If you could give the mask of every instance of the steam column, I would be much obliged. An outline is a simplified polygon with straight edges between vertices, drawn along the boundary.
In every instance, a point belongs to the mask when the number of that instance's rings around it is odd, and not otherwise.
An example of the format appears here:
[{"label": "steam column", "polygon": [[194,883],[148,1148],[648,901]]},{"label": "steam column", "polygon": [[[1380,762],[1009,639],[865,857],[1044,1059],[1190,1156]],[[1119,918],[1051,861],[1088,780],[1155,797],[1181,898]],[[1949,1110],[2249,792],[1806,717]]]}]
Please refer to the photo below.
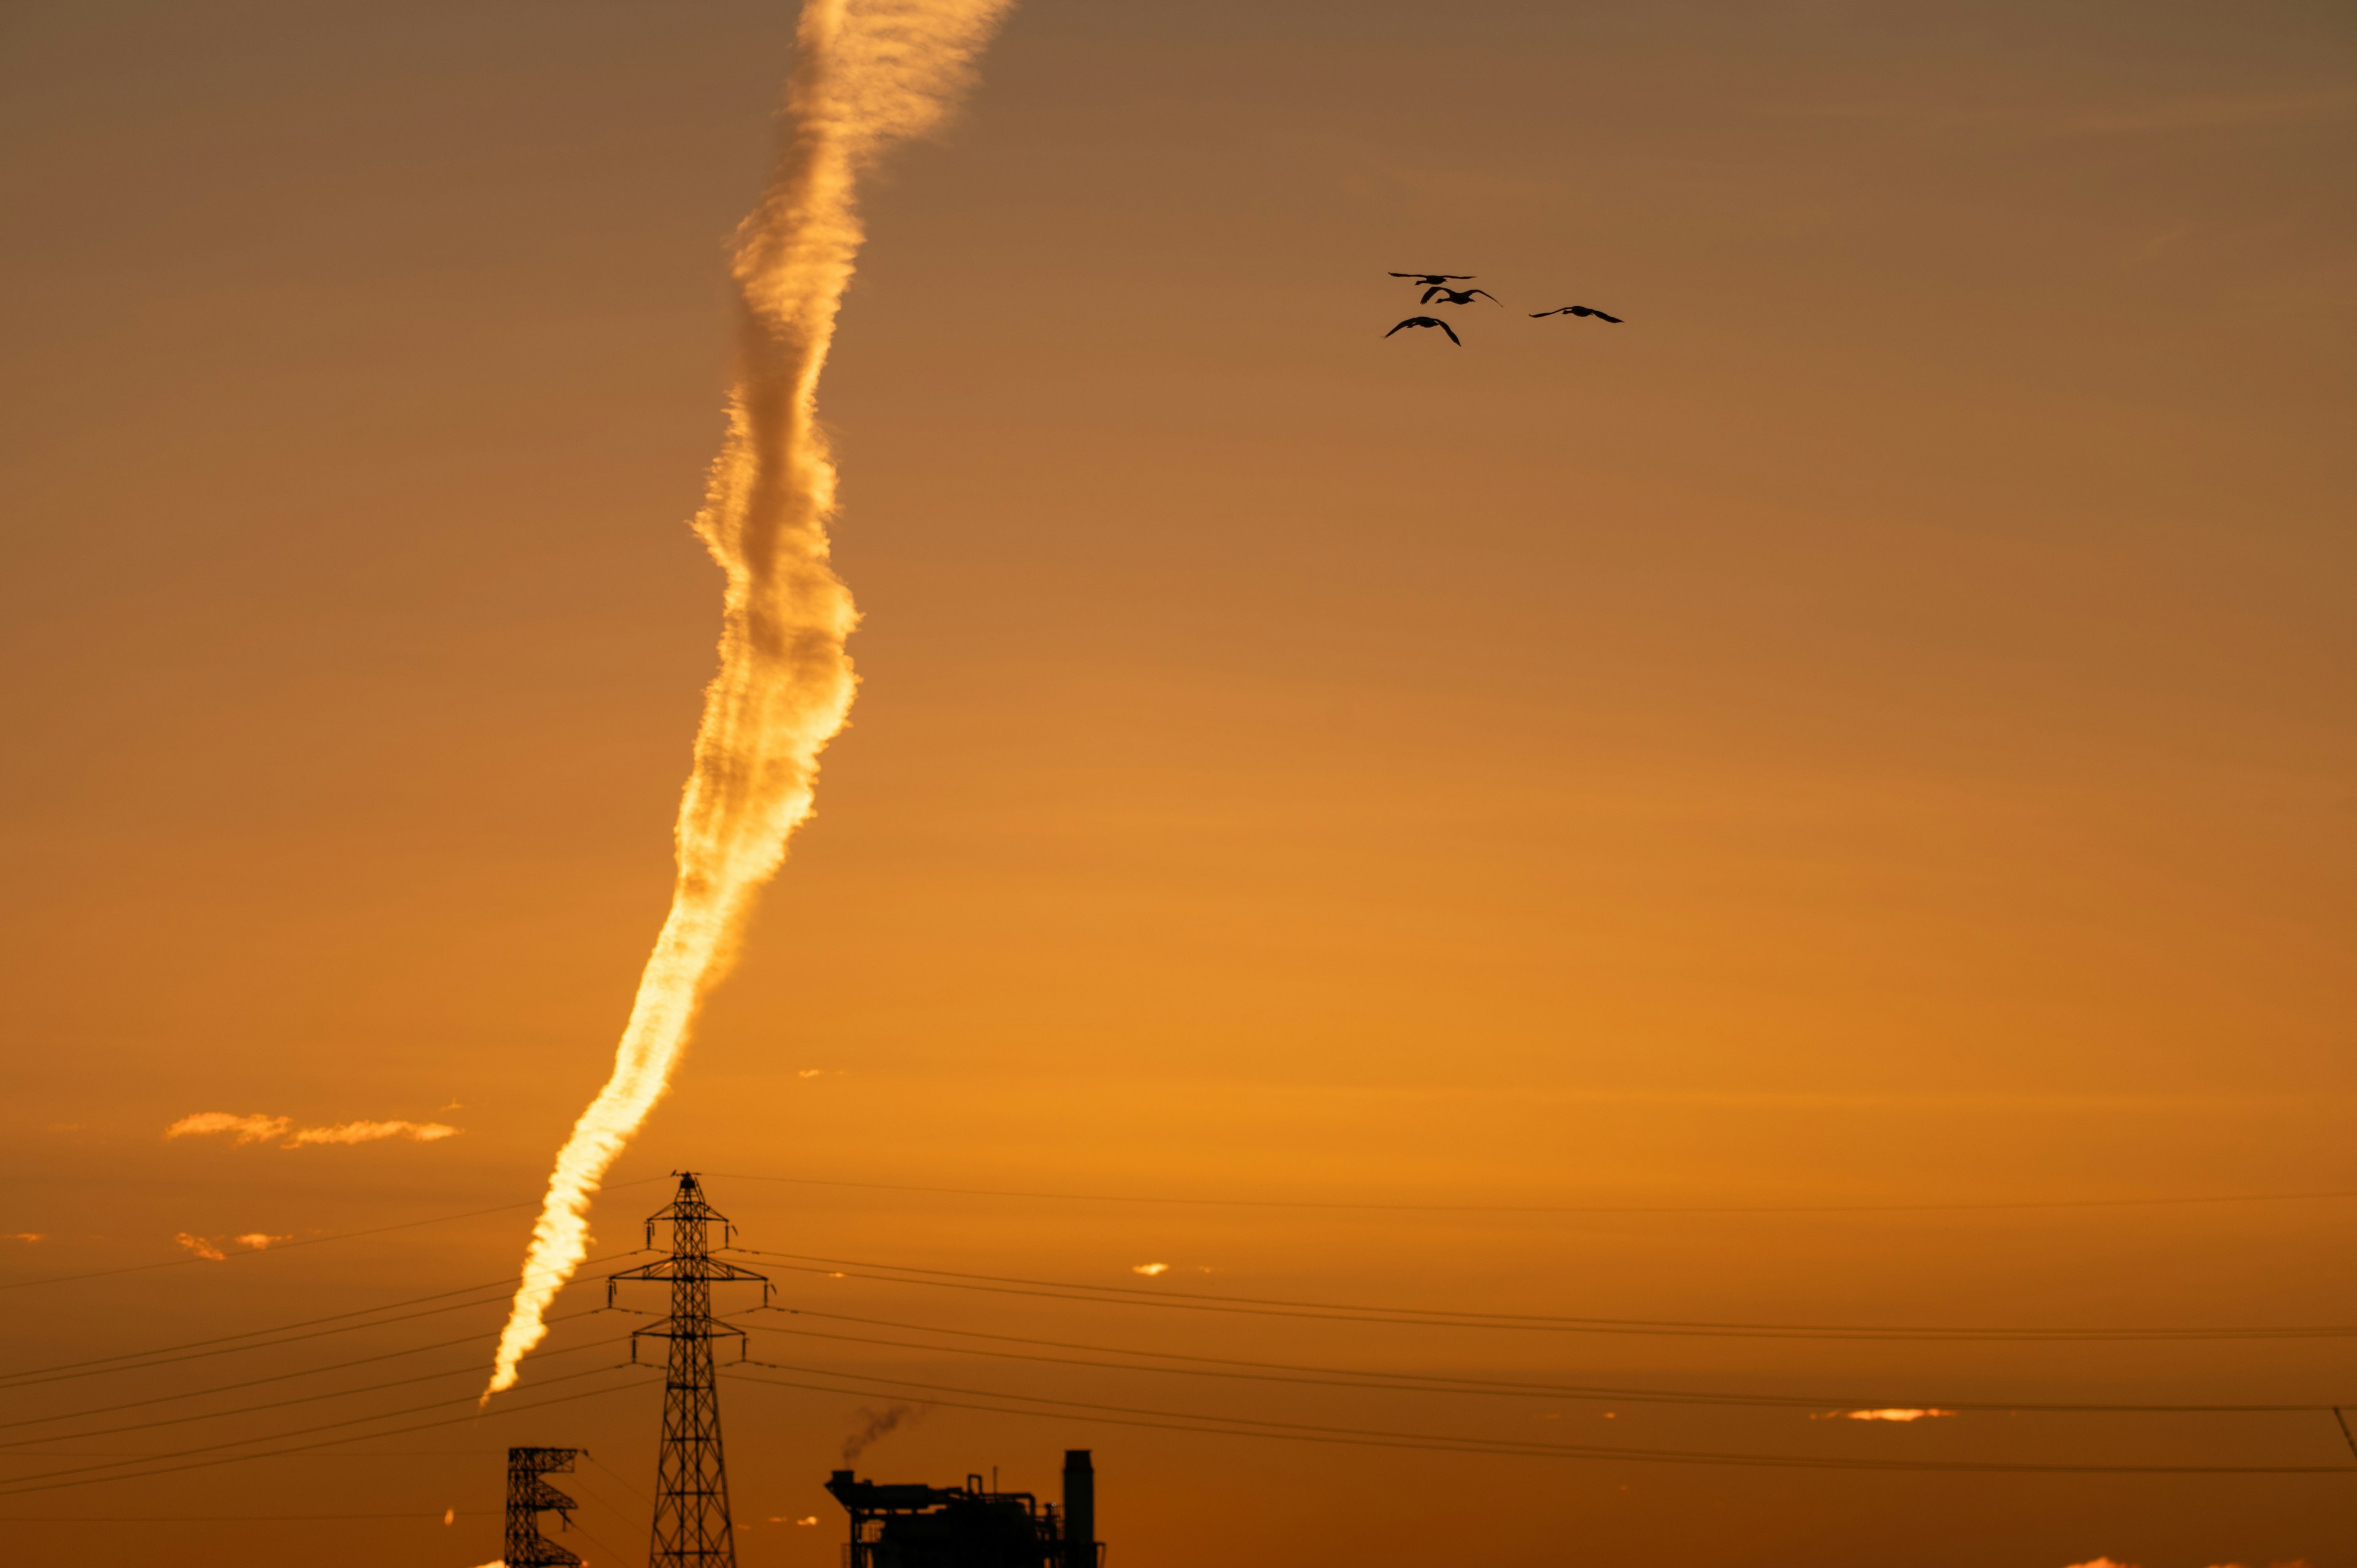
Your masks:
[{"label": "steam column", "polygon": [[1098,1553],[1095,1539],[1093,1475],[1091,1450],[1066,1450],[1062,1478],[1064,1507],[1064,1555],[1062,1568],[1097,1568]]}]

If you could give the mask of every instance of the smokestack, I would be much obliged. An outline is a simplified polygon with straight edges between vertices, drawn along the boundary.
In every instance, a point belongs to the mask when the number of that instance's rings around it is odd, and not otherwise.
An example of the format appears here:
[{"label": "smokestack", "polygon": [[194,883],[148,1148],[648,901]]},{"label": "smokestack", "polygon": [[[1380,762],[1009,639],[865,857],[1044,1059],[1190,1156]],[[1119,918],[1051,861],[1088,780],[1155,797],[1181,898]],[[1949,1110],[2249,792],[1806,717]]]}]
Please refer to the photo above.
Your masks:
[{"label": "smokestack", "polygon": [[1096,1568],[1097,1559],[1094,1525],[1094,1497],[1092,1450],[1066,1450],[1062,1481],[1064,1506],[1064,1568]]}]

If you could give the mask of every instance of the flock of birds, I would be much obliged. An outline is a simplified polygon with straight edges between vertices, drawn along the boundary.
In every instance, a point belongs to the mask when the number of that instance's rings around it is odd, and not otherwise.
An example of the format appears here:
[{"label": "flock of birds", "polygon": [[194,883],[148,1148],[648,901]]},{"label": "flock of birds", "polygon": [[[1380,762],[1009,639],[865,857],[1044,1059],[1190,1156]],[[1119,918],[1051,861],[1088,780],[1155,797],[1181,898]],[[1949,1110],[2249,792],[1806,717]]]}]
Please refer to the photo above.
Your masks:
[{"label": "flock of birds", "polygon": [[[1469,305],[1477,295],[1503,309],[1502,304],[1486,290],[1479,288],[1456,289],[1449,286],[1456,282],[1471,282],[1477,274],[1450,274],[1394,272],[1388,274],[1424,287],[1419,303],[1428,305],[1437,300],[1449,305]],[[1591,317],[1608,323],[1620,324],[1622,318],[1594,307],[1574,305],[1530,314],[1533,320],[1555,316]],[[1383,336],[1387,338],[1409,328],[1438,328],[1455,344],[1461,347],[1461,340],[1448,321],[1426,314],[1405,318]]]}]

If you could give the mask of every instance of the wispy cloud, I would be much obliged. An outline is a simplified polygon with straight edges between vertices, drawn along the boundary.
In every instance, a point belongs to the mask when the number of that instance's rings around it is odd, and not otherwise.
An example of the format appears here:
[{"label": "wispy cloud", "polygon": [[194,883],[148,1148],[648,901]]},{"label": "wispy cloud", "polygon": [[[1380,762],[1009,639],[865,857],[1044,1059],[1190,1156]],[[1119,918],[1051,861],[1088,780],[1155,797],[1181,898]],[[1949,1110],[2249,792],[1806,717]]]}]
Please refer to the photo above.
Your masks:
[{"label": "wispy cloud", "polygon": [[[1835,1419],[1906,1423],[1921,1420],[1953,1417],[1956,1412],[1933,1408],[1889,1407],[1836,1411],[1812,1415],[1812,1420]],[[2073,1568],[2085,1568],[2085,1565],[2073,1565]]]},{"label": "wispy cloud", "polygon": [[292,1148],[313,1144],[349,1144],[404,1138],[414,1142],[435,1142],[458,1134],[460,1129],[439,1122],[420,1122],[399,1121],[361,1121],[298,1130],[283,1147]]},{"label": "wispy cloud", "polygon": [[430,1143],[457,1135],[461,1130],[445,1123],[405,1121],[358,1121],[330,1125],[296,1129],[290,1118],[255,1114],[242,1116],[218,1112],[191,1114],[175,1122],[164,1133],[167,1139],[229,1133],[239,1144],[283,1138],[282,1148],[332,1144],[352,1144],[396,1139]]},{"label": "wispy cloud", "polygon": [[39,1242],[47,1239],[46,1233],[31,1232],[19,1232],[7,1235],[5,1239],[28,1244]]},{"label": "wispy cloud", "polygon": [[228,1254],[223,1248],[233,1245],[258,1251],[265,1250],[273,1244],[292,1240],[292,1236],[253,1232],[223,1237],[204,1237],[180,1231],[176,1237],[177,1242],[198,1257],[209,1261],[223,1261]]},{"label": "wispy cloud", "polygon": [[291,1119],[256,1114],[242,1116],[216,1112],[192,1114],[180,1119],[167,1129],[164,1136],[167,1139],[223,1133],[232,1133],[238,1144],[257,1142],[284,1135],[292,1126]]},{"label": "wispy cloud", "polygon": [[2136,1565],[2118,1563],[2104,1555],[2084,1563],[2070,1564],[2067,1568],[2136,1568]]},{"label": "wispy cloud", "polygon": [[1132,1266],[1131,1272],[1141,1275],[1157,1276],[1168,1272],[1170,1266],[1164,1262],[1148,1262]]}]

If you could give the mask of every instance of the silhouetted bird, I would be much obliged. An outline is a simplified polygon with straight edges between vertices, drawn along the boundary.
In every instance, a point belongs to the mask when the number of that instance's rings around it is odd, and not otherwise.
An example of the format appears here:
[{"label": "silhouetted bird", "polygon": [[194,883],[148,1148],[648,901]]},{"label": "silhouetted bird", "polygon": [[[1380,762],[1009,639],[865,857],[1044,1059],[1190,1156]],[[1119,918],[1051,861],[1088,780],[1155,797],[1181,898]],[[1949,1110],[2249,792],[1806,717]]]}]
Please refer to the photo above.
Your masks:
[{"label": "silhouetted bird", "polygon": [[1568,306],[1558,309],[1531,314],[1534,319],[1550,316],[1564,315],[1577,317],[1592,317],[1606,322],[1619,324],[1623,319],[1598,309],[1578,306]]},{"label": "silhouetted bird", "polygon": [[1441,319],[1426,316],[1419,316],[1405,319],[1384,335],[1386,338],[1400,330],[1409,328],[1437,328],[1444,331],[1452,342],[1461,347],[1461,342],[1448,324]]},{"label": "silhouetted bird", "polygon": [[1437,295],[1448,304],[1457,305],[1468,304],[1477,295],[1489,299],[1495,305],[1500,303],[1488,291],[1476,288],[1463,291],[1451,290],[1443,285],[1435,285],[1426,289],[1419,303],[1430,304]]},{"label": "silhouetted bird", "polygon": [[1438,286],[1456,281],[1469,281],[1477,274],[1443,274],[1394,272],[1389,274],[1394,277],[1412,279],[1418,285]]}]

